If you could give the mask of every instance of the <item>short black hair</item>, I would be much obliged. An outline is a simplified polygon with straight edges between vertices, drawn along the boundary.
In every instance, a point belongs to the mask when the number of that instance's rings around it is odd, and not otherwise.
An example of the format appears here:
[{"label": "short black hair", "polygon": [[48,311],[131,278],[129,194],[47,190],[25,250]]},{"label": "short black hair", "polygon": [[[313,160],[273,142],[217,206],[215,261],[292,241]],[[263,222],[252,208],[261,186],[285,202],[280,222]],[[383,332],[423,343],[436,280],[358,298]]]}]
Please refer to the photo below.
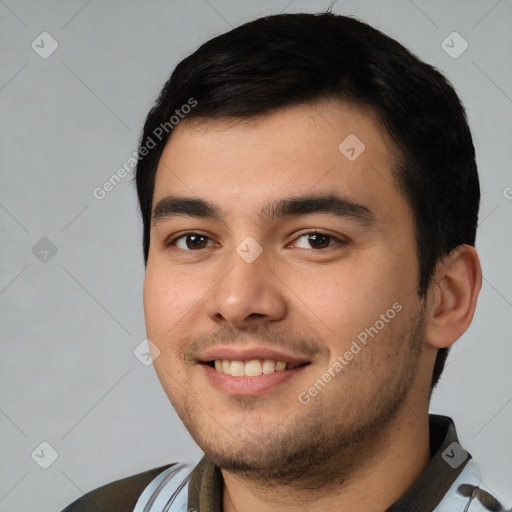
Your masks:
[{"label": "short black hair", "polygon": [[[146,265],[149,251],[153,192],[158,161],[174,127],[184,116],[186,122],[193,119],[252,118],[281,108],[328,99],[370,107],[396,146],[400,160],[395,170],[396,185],[410,205],[414,216],[419,270],[418,294],[424,298],[439,258],[460,244],[474,245],[478,218],[480,191],[474,148],[464,109],[452,85],[438,70],[420,60],[397,41],[365,23],[351,17],[326,12],[317,14],[281,14],[262,17],[209,40],[178,64],[147,117],[141,138],[135,179],[143,223],[143,250]],[[436,385],[444,367],[448,349],[439,349],[434,368],[431,389]]]}]

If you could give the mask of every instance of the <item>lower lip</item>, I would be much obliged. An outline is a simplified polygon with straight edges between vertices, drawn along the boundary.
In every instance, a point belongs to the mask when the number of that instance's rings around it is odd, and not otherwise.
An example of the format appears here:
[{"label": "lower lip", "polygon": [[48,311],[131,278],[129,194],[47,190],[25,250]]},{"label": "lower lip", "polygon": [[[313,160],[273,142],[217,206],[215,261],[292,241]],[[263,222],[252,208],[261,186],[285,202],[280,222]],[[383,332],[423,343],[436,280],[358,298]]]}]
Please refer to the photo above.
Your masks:
[{"label": "lower lip", "polygon": [[207,377],[216,388],[229,395],[245,396],[254,395],[261,395],[271,390],[279,385],[292,379],[302,372],[309,365],[303,365],[290,370],[276,371],[270,374],[263,374],[259,376],[251,377],[244,376],[240,377],[227,375],[219,372],[208,365],[200,364]]}]

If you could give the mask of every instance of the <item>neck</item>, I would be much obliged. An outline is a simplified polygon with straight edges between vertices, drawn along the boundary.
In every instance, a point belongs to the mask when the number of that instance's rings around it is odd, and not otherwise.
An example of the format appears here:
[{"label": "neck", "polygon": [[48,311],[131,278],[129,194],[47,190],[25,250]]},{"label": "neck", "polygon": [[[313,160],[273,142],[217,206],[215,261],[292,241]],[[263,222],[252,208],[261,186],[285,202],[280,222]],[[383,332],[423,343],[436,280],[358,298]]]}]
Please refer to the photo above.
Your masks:
[{"label": "neck", "polygon": [[337,453],[320,468],[313,469],[301,478],[283,485],[253,481],[248,477],[222,470],[224,481],[223,512],[254,512],[258,511],[281,512],[295,511],[302,509],[314,512],[365,510],[367,512],[380,512],[390,506],[400,498],[424,470],[431,458],[428,422],[428,410],[413,410],[406,404],[392,422],[376,434],[369,445],[356,447],[351,453]]}]

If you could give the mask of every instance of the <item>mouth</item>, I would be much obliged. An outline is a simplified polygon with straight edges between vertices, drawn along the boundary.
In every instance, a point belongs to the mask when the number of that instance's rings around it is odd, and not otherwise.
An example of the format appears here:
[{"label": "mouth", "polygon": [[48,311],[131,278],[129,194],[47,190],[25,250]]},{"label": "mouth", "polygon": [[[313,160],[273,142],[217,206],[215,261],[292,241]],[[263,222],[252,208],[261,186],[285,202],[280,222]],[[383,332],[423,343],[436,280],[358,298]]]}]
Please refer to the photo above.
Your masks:
[{"label": "mouth", "polygon": [[200,355],[196,362],[203,371],[209,382],[222,393],[233,396],[261,395],[274,389],[281,384],[292,380],[304,371],[312,362],[298,355],[293,355],[263,347],[254,346],[241,348],[237,347],[218,347]]},{"label": "mouth", "polygon": [[252,359],[245,361],[240,360],[216,359],[204,363],[218,372],[222,374],[238,377],[258,377],[262,375],[269,375],[278,372],[289,371],[301,366],[311,364],[308,362],[291,363],[289,362],[270,359]]}]

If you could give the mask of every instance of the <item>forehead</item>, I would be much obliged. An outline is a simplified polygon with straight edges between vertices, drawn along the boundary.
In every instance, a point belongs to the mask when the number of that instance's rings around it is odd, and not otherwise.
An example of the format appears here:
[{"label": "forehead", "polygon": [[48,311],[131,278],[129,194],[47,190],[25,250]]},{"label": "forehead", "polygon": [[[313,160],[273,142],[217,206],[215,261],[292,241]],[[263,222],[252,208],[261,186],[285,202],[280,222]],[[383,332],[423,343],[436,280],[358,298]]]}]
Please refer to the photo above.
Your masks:
[{"label": "forehead", "polygon": [[325,100],[315,104],[290,107],[251,119],[228,119],[182,122],[175,128],[160,159],[155,180],[153,206],[168,195],[204,198],[221,206],[223,215],[237,215],[242,211],[259,211],[270,201],[294,195],[339,193],[360,203],[370,205],[382,216],[397,206],[407,207],[397,188],[393,173],[396,162],[396,148],[379,123],[377,117],[368,109]]}]

